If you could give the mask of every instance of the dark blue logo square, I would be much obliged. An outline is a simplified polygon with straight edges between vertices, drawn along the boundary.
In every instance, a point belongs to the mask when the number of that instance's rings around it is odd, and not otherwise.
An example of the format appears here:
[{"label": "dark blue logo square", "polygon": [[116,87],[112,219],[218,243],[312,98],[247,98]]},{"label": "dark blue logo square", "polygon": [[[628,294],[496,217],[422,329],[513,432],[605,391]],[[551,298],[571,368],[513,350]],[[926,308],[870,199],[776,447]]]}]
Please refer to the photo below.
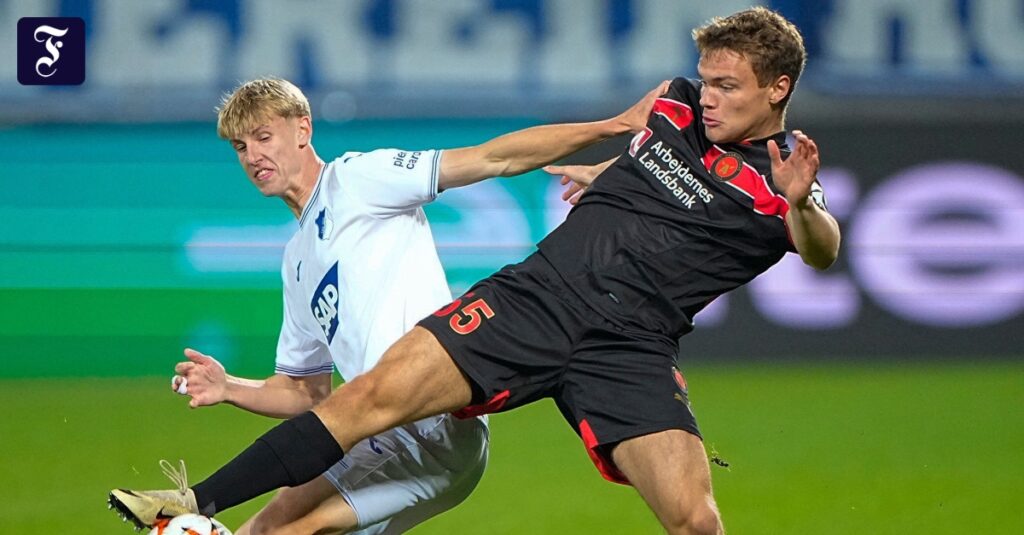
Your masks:
[{"label": "dark blue logo square", "polygon": [[23,85],[81,85],[85,79],[85,24],[83,19],[75,17],[26,17],[19,20],[17,26],[17,75],[19,83]]}]

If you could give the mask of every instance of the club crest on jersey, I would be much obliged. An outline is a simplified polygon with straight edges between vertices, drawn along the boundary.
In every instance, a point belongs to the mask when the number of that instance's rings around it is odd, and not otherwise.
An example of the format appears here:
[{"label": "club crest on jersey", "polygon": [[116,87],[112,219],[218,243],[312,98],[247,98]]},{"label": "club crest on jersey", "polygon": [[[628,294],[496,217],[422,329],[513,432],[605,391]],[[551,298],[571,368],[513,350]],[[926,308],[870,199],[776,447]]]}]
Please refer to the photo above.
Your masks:
[{"label": "club crest on jersey", "polygon": [[330,345],[337,330],[339,322],[338,317],[339,298],[338,279],[338,263],[336,263],[327,271],[314,293],[310,305],[312,314],[324,333],[326,340]]},{"label": "club crest on jersey", "polygon": [[734,178],[739,174],[743,166],[743,158],[738,152],[728,151],[718,156],[712,163],[709,170],[712,176],[717,180],[725,182]]},{"label": "club crest on jersey", "polygon": [[326,208],[322,208],[315,219],[315,223],[318,229],[318,238],[322,240],[328,240],[333,230],[333,221],[330,213]]}]

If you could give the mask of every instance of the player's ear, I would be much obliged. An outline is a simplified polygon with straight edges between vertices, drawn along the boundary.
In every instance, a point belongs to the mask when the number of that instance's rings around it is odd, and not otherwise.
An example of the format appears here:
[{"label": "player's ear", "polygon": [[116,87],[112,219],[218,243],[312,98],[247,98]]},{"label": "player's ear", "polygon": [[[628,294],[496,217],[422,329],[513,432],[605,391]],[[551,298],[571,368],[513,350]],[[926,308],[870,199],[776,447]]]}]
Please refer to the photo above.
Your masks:
[{"label": "player's ear", "polygon": [[299,148],[304,148],[310,143],[312,134],[312,124],[310,116],[303,116],[298,118],[298,138]]},{"label": "player's ear", "polygon": [[770,102],[772,106],[779,104],[790,92],[792,84],[791,78],[787,74],[782,74],[771,83],[769,95]]}]

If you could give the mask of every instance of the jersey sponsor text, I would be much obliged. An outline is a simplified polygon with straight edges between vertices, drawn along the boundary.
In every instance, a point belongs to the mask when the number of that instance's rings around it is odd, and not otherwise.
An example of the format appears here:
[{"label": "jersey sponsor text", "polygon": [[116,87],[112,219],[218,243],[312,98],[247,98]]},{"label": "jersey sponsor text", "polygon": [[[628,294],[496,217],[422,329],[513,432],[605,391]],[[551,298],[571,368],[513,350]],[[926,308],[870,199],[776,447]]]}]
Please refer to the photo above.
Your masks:
[{"label": "jersey sponsor text", "polygon": [[339,323],[338,318],[339,293],[338,286],[338,264],[336,261],[322,279],[315,292],[310,304],[312,313],[326,337],[328,344],[332,342]]},{"label": "jersey sponsor text", "polygon": [[403,167],[407,169],[414,169],[422,153],[421,151],[417,151],[409,153],[408,152],[400,151],[395,154],[392,161],[392,165],[396,167]]},{"label": "jersey sponsor text", "polygon": [[647,151],[640,155],[637,160],[640,165],[649,171],[688,209],[693,209],[698,198],[706,204],[711,202],[714,198],[714,194],[692,174],[690,167],[675,157],[671,148],[659,140]]}]

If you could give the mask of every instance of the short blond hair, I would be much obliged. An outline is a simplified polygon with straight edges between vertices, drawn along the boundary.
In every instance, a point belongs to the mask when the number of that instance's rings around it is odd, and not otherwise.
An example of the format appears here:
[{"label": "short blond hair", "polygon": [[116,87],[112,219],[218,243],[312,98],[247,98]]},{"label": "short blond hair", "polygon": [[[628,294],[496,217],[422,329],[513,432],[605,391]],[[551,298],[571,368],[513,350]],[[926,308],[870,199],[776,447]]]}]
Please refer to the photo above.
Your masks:
[{"label": "short blond hair", "polygon": [[260,124],[276,117],[290,118],[295,117],[312,116],[308,100],[299,88],[287,80],[276,78],[266,78],[253,80],[242,84],[231,93],[224,96],[217,110],[218,114],[217,133],[223,139],[237,139]]},{"label": "short blond hair", "polygon": [[741,54],[749,61],[761,87],[765,87],[783,74],[789,76],[791,83],[790,91],[781,101],[783,109],[788,102],[806,63],[806,52],[802,36],[796,26],[775,11],[758,6],[724,17],[716,17],[703,26],[693,30],[692,36],[701,56],[722,50],[728,50]]}]

